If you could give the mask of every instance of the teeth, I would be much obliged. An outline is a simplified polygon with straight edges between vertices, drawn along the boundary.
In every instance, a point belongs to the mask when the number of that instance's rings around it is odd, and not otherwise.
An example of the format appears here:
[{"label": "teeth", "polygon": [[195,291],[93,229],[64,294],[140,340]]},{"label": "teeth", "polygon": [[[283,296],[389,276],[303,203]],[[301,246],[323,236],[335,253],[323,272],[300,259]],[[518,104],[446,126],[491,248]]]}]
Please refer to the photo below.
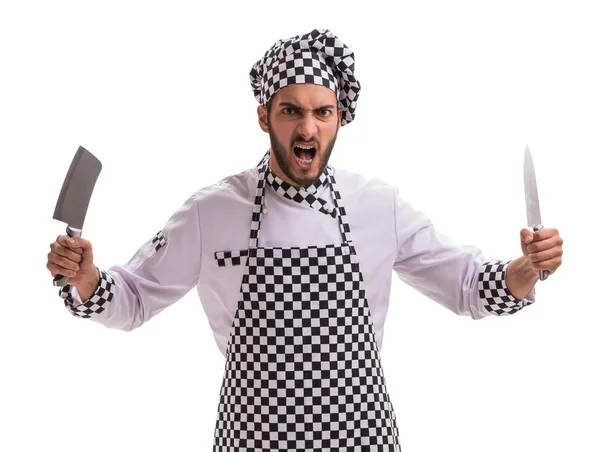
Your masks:
[{"label": "teeth", "polygon": [[303,149],[311,149],[315,148],[313,146],[301,145],[297,145],[296,147]]},{"label": "teeth", "polygon": [[308,164],[312,163],[313,159],[312,158],[310,159],[301,159],[297,157],[295,158],[302,163],[307,164]]}]

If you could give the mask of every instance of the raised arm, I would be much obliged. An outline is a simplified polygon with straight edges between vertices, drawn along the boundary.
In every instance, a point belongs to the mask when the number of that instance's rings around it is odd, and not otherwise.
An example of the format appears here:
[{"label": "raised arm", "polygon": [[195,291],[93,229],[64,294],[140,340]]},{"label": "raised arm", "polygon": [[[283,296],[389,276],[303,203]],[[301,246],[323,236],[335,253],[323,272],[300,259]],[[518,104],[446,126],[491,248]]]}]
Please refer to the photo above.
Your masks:
[{"label": "raised arm", "polygon": [[459,315],[468,315],[475,319],[480,319],[487,316],[513,314],[536,301],[534,288],[521,299],[514,297],[507,288],[506,271],[510,261],[485,257],[479,248],[474,246],[456,244],[448,237],[437,230],[427,216],[399,197],[395,190],[397,256],[393,268],[400,279],[421,293]]},{"label": "raised arm", "polygon": [[87,318],[111,328],[116,328],[128,331],[133,330],[184,296],[198,282],[201,265],[201,236],[196,195],[192,195],[172,216],[161,231],[145,242],[125,265],[116,265],[106,270],[97,269],[93,261],[92,244],[88,241],[78,237],[73,244],[67,242],[68,236],[61,236],[51,246],[47,266],[53,275],[59,273],[72,277],[69,285],[62,287],[59,291],[66,307],[74,316]]}]

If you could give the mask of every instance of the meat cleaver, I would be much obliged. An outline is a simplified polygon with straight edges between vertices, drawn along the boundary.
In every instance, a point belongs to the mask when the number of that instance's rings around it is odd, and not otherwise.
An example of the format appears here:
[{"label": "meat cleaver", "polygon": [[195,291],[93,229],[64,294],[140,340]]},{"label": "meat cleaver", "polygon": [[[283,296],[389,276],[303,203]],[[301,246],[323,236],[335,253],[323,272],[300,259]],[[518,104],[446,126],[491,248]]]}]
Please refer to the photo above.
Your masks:
[{"label": "meat cleaver", "polygon": [[[524,182],[526,205],[527,225],[535,231],[543,229],[540,210],[535,170],[530,150],[527,145],[526,147],[524,157]],[[548,270],[539,270],[539,279],[543,281],[547,279],[549,275]]]},{"label": "meat cleaver", "polygon": [[[53,218],[67,224],[66,233],[71,237],[81,237],[83,225],[85,219],[88,207],[95,184],[102,168],[101,162],[91,153],[84,148],[80,146],[75,154],[63,183],[56,205]],[[67,285],[70,278],[62,275],[55,275],[53,282],[54,286],[62,286]]]}]

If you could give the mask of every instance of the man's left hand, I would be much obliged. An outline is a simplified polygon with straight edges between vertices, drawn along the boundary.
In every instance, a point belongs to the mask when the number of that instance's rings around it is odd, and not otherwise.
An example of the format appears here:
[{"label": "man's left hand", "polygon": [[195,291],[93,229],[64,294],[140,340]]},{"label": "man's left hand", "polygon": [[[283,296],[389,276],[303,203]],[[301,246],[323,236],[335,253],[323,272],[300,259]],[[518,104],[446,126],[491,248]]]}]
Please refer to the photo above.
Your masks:
[{"label": "man's left hand", "polygon": [[532,267],[538,270],[546,270],[551,274],[555,272],[562,263],[563,246],[563,239],[561,238],[557,229],[548,228],[544,228],[534,232],[529,229],[522,229],[520,233],[521,239],[521,248],[524,255]]}]

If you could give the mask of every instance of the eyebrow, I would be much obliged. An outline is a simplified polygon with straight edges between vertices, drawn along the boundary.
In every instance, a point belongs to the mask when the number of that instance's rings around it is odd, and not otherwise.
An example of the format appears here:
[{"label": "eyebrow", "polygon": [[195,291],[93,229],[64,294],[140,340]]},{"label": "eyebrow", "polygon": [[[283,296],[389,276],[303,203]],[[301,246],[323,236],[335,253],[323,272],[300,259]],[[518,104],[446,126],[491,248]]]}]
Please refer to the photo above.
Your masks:
[{"label": "eyebrow", "polygon": [[[288,107],[295,108],[299,110],[305,110],[307,109],[303,109],[296,105],[290,102],[282,102],[278,105],[281,107]],[[316,108],[312,111],[316,110],[333,109],[336,107],[333,105],[324,105]]]}]

